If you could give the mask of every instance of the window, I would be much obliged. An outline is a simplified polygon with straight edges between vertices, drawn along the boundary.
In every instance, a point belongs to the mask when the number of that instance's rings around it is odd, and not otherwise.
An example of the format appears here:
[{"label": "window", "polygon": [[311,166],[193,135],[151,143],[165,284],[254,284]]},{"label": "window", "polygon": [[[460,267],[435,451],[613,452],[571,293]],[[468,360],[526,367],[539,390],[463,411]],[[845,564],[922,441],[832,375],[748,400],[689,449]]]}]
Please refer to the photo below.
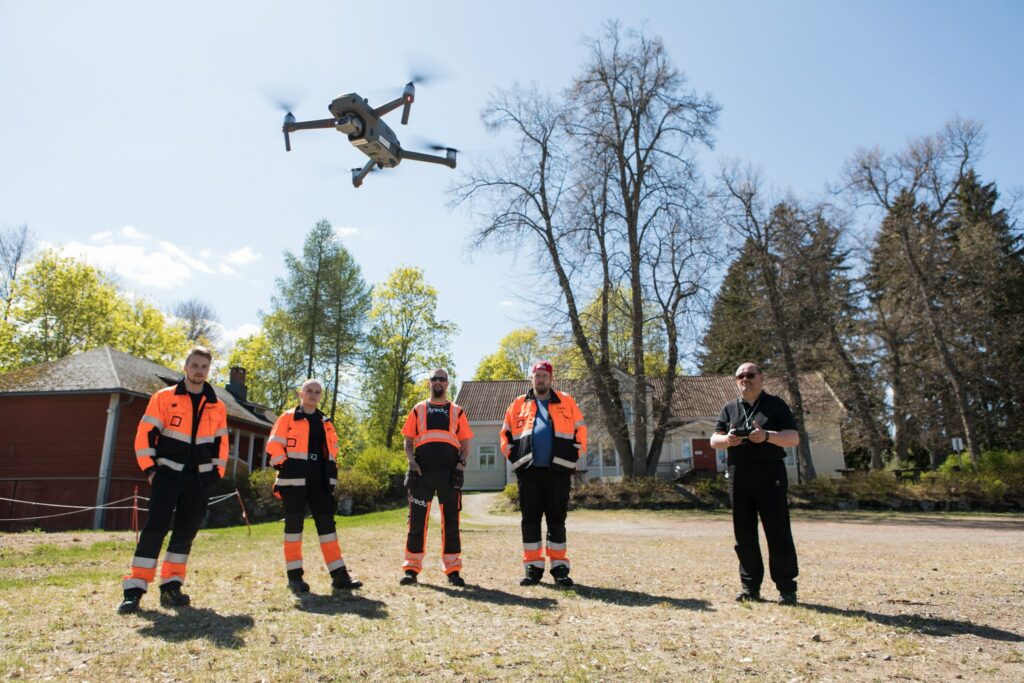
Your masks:
[{"label": "window", "polygon": [[478,469],[483,470],[492,470],[496,469],[497,455],[497,446],[492,444],[479,444],[477,447]]}]

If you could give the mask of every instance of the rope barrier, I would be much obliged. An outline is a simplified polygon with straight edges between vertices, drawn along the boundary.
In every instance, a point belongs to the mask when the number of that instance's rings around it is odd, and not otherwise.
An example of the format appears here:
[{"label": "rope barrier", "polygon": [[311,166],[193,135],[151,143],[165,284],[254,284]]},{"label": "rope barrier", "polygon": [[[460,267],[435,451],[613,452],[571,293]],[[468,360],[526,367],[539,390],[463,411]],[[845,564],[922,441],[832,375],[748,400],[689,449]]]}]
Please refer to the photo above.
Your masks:
[{"label": "rope barrier", "polygon": [[[110,502],[101,506],[79,506],[29,501],[0,497],[0,501],[4,501],[19,504],[71,509],[71,511],[46,515],[40,515],[12,518],[0,518],[0,522],[25,521],[53,518],[94,511],[98,509],[111,510],[133,510],[133,531],[138,525],[137,514],[139,510],[138,501],[149,501],[149,497],[141,496],[137,494]],[[229,499],[237,497],[242,510],[242,516],[248,526],[249,523],[239,491],[236,489],[231,492],[219,495],[208,501],[208,506],[216,505]],[[117,503],[123,503],[130,500],[134,503],[130,506],[118,506]]]}]

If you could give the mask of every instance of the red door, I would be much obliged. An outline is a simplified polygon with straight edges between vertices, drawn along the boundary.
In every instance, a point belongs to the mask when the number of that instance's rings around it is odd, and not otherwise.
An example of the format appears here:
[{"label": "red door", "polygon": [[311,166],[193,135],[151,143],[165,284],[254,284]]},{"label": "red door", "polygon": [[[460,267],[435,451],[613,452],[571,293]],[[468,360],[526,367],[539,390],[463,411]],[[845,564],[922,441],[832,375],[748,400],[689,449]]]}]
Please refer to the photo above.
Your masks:
[{"label": "red door", "polygon": [[709,439],[692,439],[691,444],[694,468],[697,471],[702,471],[717,472],[717,457],[716,452],[711,446]]}]

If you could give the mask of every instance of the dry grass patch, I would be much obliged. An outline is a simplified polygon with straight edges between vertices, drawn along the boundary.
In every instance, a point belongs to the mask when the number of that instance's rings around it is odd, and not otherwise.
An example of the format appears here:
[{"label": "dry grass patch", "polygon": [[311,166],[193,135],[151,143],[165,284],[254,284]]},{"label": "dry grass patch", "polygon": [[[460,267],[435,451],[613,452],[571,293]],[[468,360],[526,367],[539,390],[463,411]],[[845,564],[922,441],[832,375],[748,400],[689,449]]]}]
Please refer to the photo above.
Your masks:
[{"label": "dry grass patch", "polygon": [[305,554],[312,594],[300,600],[285,591],[280,522],[260,525],[250,538],[244,528],[202,531],[194,549],[188,587],[196,606],[176,613],[159,607],[155,592],[145,597],[140,615],[116,616],[120,585],[133,546],[130,534],[53,534],[41,542],[0,535],[0,676],[34,680],[365,681],[387,680],[518,681],[528,678],[575,681],[790,680],[953,680],[1024,680],[1024,518],[932,517],[930,522],[896,516],[796,515],[794,526],[801,566],[800,607],[785,608],[769,602],[744,606],[731,601],[737,582],[728,515],[689,512],[571,512],[569,546],[578,587],[566,592],[549,584],[520,588],[517,517],[487,515],[490,498],[467,497],[463,538],[468,589],[449,588],[439,568],[440,533],[436,518],[430,526],[427,567],[418,586],[399,587],[405,515],[396,511],[340,520],[339,534],[349,567],[367,586],[353,595],[331,596],[308,519]]}]

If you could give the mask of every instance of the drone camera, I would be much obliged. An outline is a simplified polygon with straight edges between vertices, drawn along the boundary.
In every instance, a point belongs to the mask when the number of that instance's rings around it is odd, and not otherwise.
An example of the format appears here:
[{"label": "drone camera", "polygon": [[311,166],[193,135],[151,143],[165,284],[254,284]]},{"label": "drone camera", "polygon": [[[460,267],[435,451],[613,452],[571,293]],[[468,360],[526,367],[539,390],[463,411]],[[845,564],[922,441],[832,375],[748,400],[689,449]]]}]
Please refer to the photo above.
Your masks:
[{"label": "drone camera", "polygon": [[338,118],[335,124],[335,128],[340,132],[344,133],[350,136],[359,136],[363,131],[362,121],[356,116],[345,115]]}]

